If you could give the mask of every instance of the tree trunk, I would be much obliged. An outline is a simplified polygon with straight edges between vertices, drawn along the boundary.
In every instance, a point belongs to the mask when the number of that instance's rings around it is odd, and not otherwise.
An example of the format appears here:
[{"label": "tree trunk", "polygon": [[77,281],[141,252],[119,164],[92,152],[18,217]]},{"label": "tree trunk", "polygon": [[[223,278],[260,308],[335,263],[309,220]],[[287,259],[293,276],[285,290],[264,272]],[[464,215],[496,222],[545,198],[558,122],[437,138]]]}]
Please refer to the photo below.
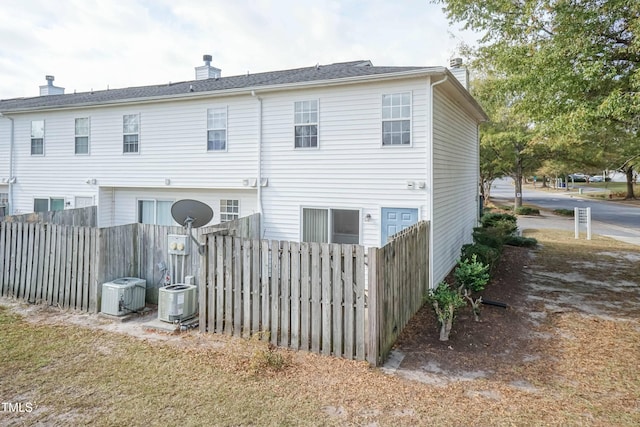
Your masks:
[{"label": "tree trunk", "polygon": [[543,175],[542,178],[542,186],[540,187],[545,188],[547,188],[548,187],[546,181],[547,181],[547,177]]},{"label": "tree trunk", "polygon": [[442,323],[440,331],[440,335],[439,340],[442,341],[448,341],[449,339],[450,332],[452,328],[453,317],[449,317]]},{"label": "tree trunk", "polygon": [[635,199],[634,188],[633,183],[634,185],[634,179],[633,172],[634,170],[632,166],[629,166],[625,171],[627,183],[627,193],[625,199],[626,200],[628,200]]}]

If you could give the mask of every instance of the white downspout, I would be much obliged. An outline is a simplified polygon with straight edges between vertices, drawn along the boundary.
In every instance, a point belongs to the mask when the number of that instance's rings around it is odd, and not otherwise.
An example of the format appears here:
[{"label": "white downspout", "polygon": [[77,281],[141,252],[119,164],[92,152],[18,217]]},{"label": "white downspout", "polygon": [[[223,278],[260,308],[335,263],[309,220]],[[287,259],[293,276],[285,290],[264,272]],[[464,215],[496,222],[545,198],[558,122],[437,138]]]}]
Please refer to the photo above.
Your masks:
[{"label": "white downspout", "polygon": [[434,87],[447,81],[449,76],[445,74],[444,78],[435,82],[431,83],[430,88],[429,99],[430,129],[429,133],[430,145],[430,159],[426,162],[432,166],[428,168],[429,172],[428,180],[430,191],[430,213],[431,217],[430,226],[429,251],[429,289],[434,289],[433,277],[434,265],[433,261],[434,247],[434,177],[434,96]]},{"label": "white downspout", "polygon": [[257,99],[259,104],[258,119],[258,128],[257,151],[257,180],[256,184],[257,186],[257,209],[260,216],[260,223],[261,225],[260,236],[263,237],[263,228],[264,220],[263,216],[262,193],[262,183],[261,185],[262,177],[262,119],[263,111],[262,98],[256,95],[255,91],[253,89],[250,94]]},{"label": "white downspout", "polygon": [[14,211],[13,198],[14,167],[14,118],[6,116],[0,113],[0,117],[3,117],[11,121],[10,140],[9,168],[8,187],[8,196],[9,208],[8,215],[12,215]]}]

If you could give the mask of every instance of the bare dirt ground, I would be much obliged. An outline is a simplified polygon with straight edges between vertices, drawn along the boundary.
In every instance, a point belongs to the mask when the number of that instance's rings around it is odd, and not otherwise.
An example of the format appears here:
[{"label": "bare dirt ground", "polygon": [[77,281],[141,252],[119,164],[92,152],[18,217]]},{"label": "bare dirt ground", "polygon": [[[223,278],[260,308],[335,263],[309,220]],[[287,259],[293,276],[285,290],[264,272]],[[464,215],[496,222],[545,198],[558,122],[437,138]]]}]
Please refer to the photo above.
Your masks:
[{"label": "bare dirt ground", "polygon": [[[586,320],[630,321],[640,331],[640,271],[636,267],[640,261],[640,252],[601,249],[585,256],[572,257],[566,250],[567,246],[555,246],[550,244],[544,250],[513,247],[506,247],[500,262],[492,274],[491,282],[481,294],[483,299],[505,303],[507,308],[489,305],[482,305],[481,323],[475,322],[470,307],[463,308],[458,314],[449,341],[440,341],[436,318],[431,307],[426,304],[411,321],[394,346],[393,355],[387,365],[389,371],[399,376],[434,385],[442,385],[457,381],[467,381],[479,378],[499,380],[519,389],[535,391],[527,365],[552,366],[558,357],[550,348],[562,332],[556,321],[560,315],[575,314]],[[567,234],[562,237],[568,244],[572,243]],[[640,343],[636,342],[636,346],[640,351]]]}]

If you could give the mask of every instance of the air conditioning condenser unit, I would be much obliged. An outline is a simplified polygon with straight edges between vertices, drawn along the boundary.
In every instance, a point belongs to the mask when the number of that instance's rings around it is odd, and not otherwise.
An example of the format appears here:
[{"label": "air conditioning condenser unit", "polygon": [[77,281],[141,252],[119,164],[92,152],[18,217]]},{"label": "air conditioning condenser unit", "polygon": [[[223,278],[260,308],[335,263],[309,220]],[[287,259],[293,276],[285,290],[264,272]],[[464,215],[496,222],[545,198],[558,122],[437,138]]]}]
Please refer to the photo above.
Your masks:
[{"label": "air conditioning condenser unit", "polygon": [[195,285],[179,283],[181,284],[174,284],[159,288],[158,301],[158,319],[167,322],[179,322],[190,319],[195,316],[198,310],[197,299],[197,288]]},{"label": "air conditioning condenser unit", "polygon": [[101,312],[109,315],[120,316],[143,309],[145,307],[146,283],[145,279],[130,277],[124,277],[102,284],[102,293]]}]

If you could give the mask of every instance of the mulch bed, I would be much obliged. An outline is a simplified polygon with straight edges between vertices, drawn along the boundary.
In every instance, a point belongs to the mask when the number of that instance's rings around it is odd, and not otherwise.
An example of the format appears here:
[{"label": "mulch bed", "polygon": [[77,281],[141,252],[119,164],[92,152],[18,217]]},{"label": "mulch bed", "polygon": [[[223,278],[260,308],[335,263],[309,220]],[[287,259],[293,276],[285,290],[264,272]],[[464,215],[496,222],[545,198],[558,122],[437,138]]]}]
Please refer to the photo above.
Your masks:
[{"label": "mulch bed", "polygon": [[475,322],[470,306],[463,307],[458,314],[448,341],[439,341],[439,326],[432,307],[426,303],[402,332],[394,347],[406,355],[400,367],[404,370],[419,369],[427,363],[444,371],[452,373],[482,371],[490,374],[498,372],[533,357],[535,343],[531,335],[533,326],[528,313],[535,303],[526,298],[525,285],[526,268],[531,261],[530,249],[517,247],[505,247],[501,260],[492,273],[491,281],[481,293],[484,299],[507,304],[507,308],[482,304],[481,322]]}]

